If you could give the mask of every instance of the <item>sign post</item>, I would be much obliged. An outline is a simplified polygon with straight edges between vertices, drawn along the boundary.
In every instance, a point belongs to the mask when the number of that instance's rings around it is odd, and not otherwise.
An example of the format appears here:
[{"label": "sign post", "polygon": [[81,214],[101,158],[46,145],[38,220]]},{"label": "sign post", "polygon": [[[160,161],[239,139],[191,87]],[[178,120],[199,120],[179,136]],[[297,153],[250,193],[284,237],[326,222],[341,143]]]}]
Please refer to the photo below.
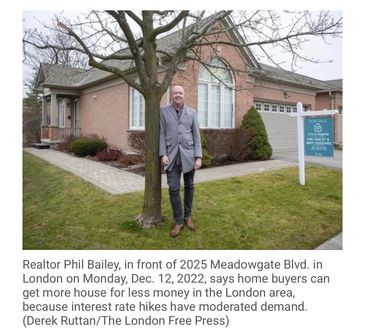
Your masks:
[{"label": "sign post", "polygon": [[[304,112],[302,103],[297,103],[297,112],[288,114],[290,117],[297,117],[298,145],[298,156],[299,178],[300,185],[305,185],[305,151],[309,151],[307,155],[326,156],[333,156],[333,130],[332,119],[327,117],[334,115],[339,112],[336,110],[310,111]],[[332,155],[329,154],[330,149],[329,148],[332,144]],[[304,120],[306,117],[306,127],[304,124]],[[306,134],[306,141],[305,138],[305,132]],[[322,118],[326,116],[327,118]]]}]

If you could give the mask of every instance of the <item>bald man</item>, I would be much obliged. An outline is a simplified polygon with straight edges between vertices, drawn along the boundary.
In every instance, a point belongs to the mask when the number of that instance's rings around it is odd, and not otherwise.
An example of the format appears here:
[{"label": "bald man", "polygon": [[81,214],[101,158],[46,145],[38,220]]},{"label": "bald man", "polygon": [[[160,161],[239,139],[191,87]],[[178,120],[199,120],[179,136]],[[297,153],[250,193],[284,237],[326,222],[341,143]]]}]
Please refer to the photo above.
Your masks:
[{"label": "bald man", "polygon": [[[199,128],[196,112],[184,104],[185,93],[182,86],[174,86],[171,90],[171,98],[172,102],[169,106],[161,108],[160,113],[160,155],[162,163],[166,172],[169,189],[169,195],[175,223],[171,233],[171,237],[177,237],[180,233],[184,224],[191,230],[196,229],[192,220],[192,209],[194,193],[194,176],[195,170],[200,168],[202,163],[202,153]],[[182,210],[182,205],[180,197],[180,184],[181,174],[183,174],[184,182],[184,214]]]}]

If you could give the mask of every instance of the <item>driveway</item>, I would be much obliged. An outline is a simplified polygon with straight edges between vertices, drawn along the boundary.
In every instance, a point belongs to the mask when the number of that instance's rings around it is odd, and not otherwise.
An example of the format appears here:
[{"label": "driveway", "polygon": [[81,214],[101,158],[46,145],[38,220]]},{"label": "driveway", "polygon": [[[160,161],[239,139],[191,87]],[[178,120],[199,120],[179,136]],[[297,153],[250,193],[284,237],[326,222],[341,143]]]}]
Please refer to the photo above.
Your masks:
[{"label": "driveway", "polygon": [[[339,151],[335,150],[334,153],[334,157],[321,157],[309,156],[305,156],[305,159],[306,163],[311,163],[316,164],[342,169],[342,151]],[[274,151],[272,158],[274,159],[281,160],[291,161],[294,162],[298,162],[298,154],[296,148],[295,150],[279,151]]]}]

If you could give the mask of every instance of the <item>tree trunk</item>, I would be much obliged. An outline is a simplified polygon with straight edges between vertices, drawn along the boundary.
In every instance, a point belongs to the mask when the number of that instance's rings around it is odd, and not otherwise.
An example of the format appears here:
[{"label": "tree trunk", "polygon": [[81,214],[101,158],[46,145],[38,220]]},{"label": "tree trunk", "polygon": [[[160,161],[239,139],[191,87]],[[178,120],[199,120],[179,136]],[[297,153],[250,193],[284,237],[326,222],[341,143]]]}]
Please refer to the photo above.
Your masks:
[{"label": "tree trunk", "polygon": [[161,168],[159,154],[159,133],[160,95],[159,91],[154,91],[151,93],[146,93],[145,98],[145,181],[144,202],[142,212],[138,219],[143,225],[145,227],[152,227],[158,224],[161,220]]}]

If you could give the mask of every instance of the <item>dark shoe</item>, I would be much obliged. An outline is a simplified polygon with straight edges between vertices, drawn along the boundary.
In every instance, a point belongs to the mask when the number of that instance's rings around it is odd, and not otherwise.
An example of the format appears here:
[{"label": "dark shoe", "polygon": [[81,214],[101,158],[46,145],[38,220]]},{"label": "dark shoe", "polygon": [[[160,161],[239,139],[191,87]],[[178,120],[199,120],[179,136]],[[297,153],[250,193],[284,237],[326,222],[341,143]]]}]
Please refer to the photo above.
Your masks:
[{"label": "dark shoe", "polygon": [[193,224],[192,219],[191,217],[187,217],[189,218],[185,219],[185,223],[188,229],[189,228],[190,230],[194,230],[195,229],[195,225]]},{"label": "dark shoe", "polygon": [[172,237],[177,237],[180,233],[183,227],[183,225],[181,224],[175,224],[174,228],[172,229],[170,234],[171,234]]}]

